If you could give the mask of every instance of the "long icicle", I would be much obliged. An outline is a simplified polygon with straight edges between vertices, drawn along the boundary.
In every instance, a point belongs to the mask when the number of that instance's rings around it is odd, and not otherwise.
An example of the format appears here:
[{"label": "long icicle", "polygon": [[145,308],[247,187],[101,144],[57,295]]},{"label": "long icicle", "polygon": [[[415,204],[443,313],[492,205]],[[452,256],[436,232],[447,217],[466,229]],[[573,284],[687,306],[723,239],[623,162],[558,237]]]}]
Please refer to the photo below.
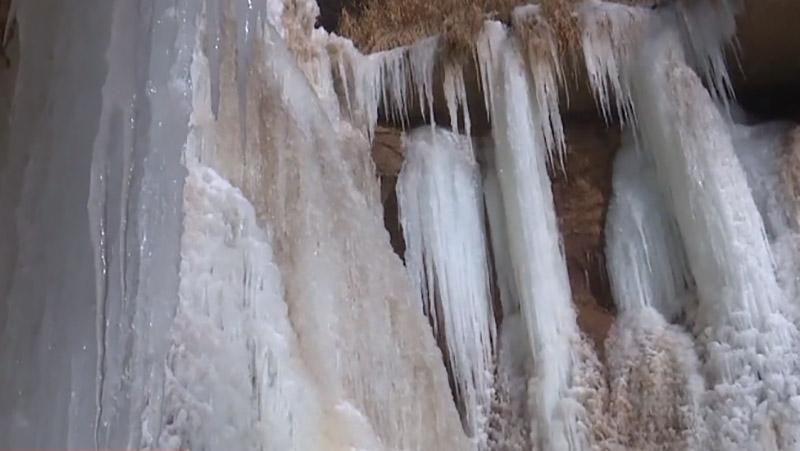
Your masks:
[{"label": "long icicle", "polygon": [[493,132],[496,162],[507,220],[511,257],[516,284],[520,294],[521,309],[534,355],[536,378],[534,409],[537,424],[534,428],[542,449],[579,450],[589,446],[587,437],[579,433],[582,414],[576,404],[568,401],[573,371],[574,357],[571,346],[580,338],[558,229],[549,178],[546,169],[546,149],[540,131],[540,115],[530,93],[525,67],[518,44],[509,38],[502,47],[491,76]]},{"label": "long icicle", "polygon": [[485,449],[487,440],[486,423],[493,387],[493,350],[496,332],[489,283],[489,269],[483,218],[479,172],[473,155],[470,138],[441,130],[424,127],[409,134],[406,140],[407,157],[398,181],[398,199],[406,245],[406,263],[417,290],[421,293],[425,309],[431,317],[435,331],[445,342],[444,354],[454,374],[456,398],[464,406],[466,425],[479,450]]}]

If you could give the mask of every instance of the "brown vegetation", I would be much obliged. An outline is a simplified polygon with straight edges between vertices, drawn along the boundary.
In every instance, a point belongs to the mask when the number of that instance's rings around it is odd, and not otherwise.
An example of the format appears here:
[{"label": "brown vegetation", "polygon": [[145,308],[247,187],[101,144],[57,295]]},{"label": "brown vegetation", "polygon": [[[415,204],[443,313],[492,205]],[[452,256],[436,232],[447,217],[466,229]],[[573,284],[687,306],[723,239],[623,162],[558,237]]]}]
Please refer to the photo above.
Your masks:
[{"label": "brown vegetation", "polygon": [[[577,42],[578,33],[577,24],[578,20],[575,10],[578,0],[468,0],[363,0],[354,7],[348,8],[343,12],[339,26],[339,33],[351,39],[363,52],[374,52],[410,44],[422,38],[438,34],[442,34],[444,47],[455,48],[458,54],[465,48],[470,49],[484,19],[494,19],[510,23],[513,9],[522,5],[538,3],[546,20],[550,23],[561,44],[571,45]],[[615,0],[626,3],[641,3],[645,0]]]}]

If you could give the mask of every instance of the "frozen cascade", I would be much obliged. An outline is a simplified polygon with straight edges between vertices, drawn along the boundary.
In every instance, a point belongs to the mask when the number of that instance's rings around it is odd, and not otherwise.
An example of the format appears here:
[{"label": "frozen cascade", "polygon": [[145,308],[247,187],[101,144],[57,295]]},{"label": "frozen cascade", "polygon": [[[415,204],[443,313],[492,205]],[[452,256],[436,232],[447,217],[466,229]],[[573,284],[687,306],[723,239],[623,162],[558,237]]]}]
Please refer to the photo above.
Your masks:
[{"label": "frozen cascade", "polygon": [[[485,75],[490,82],[491,114],[493,122],[494,154],[506,218],[512,266],[522,312],[534,358],[535,376],[531,402],[537,437],[542,449],[583,449],[589,446],[589,438],[582,422],[581,405],[570,397],[576,359],[572,345],[580,340],[555,214],[549,177],[546,170],[547,150],[540,132],[536,104],[531,97],[525,68],[518,44],[513,37],[509,37],[497,48],[498,54],[489,54],[490,62],[480,64],[490,70]],[[505,33],[501,28],[495,28],[487,33]],[[487,37],[487,42],[499,42],[497,38]]]},{"label": "frozen cascade", "polygon": [[649,156],[636,147],[633,137],[628,134],[615,159],[613,175],[613,194],[606,218],[606,257],[613,295],[618,309],[622,312],[633,311],[645,306],[652,307],[669,320],[674,320],[683,312],[691,294],[691,276],[688,269],[681,239],[674,220],[655,181],[655,171]]},{"label": "frozen cascade", "polygon": [[[392,252],[380,213],[378,190],[365,136],[331,109],[342,102],[331,102],[336,82],[325,67],[337,67],[339,55],[329,50],[348,51],[342,42],[310,29],[314,22],[306,19],[313,8],[294,7],[284,11],[283,21],[289,41],[285,42],[270,24],[253,34],[245,116],[239,116],[234,42],[222,36],[219,108],[216,121],[211,109],[208,58],[196,51],[192,67],[193,93],[192,127],[196,136],[198,160],[238,187],[255,208],[257,220],[272,231],[275,262],[281,272],[289,320],[297,336],[297,350],[313,386],[317,386],[327,430],[343,434],[336,442],[343,446],[365,449],[469,449],[450,393],[441,357],[399,258]],[[249,127],[244,145],[239,145],[239,126]],[[349,97],[355,101],[357,89],[352,89]],[[287,46],[304,51],[293,54]],[[359,70],[344,63],[347,70]]]},{"label": "frozen cascade", "polygon": [[[0,127],[0,210],[0,277],[0,446],[23,449],[181,447],[204,449],[326,450],[605,449],[797,449],[800,439],[800,334],[797,330],[797,189],[787,174],[786,124],[731,124],[732,92],[722,50],[732,39],[739,0],[676,2],[653,10],[585,0],[578,11],[584,62],[601,112],[631,125],[630,137],[617,158],[607,243],[614,294],[621,311],[606,346],[608,384],[597,357],[577,327],[547,169],[563,168],[565,139],[558,97],[565,80],[552,30],[536,4],[515,9],[510,26],[487,20],[476,42],[475,58],[488,115],[493,123],[491,140],[473,146],[484,164],[479,173],[470,139],[436,129],[433,109],[438,37],[373,55],[361,55],[348,40],[313,29],[318,8],[314,0],[114,0],[12,1],[21,39],[16,83],[0,80],[0,112],[11,111]],[[408,273],[389,246],[369,146],[380,113],[406,126],[415,108],[433,125],[409,134],[410,149],[403,176]],[[442,91],[454,132],[472,133],[463,68],[443,65]],[[454,404],[444,364],[415,289],[425,292],[447,363],[456,376]],[[495,332],[490,274],[496,273],[503,321]],[[692,322],[696,353],[688,335],[676,322]]]},{"label": "frozen cascade", "polygon": [[736,155],[728,125],[697,76],[685,63],[681,44],[676,33],[662,30],[660,34],[645,40],[636,67],[632,69],[634,100],[643,146],[654,159],[657,173],[679,227],[687,251],[688,263],[697,285],[702,335],[704,369],[712,386],[706,414],[709,427],[722,450],[741,446],[747,449],[793,449],[797,442],[798,406],[798,330],[786,315],[787,301],[778,283],[763,222],[747,184],[746,175]]},{"label": "frozen cascade", "polygon": [[425,311],[430,316],[435,331],[442,341],[446,358],[454,373],[456,398],[464,407],[466,424],[479,450],[486,447],[486,420],[493,393],[493,353],[495,342],[495,321],[489,284],[489,273],[479,172],[474,157],[470,138],[439,129],[425,127],[408,133],[405,141],[406,159],[398,180],[397,193],[406,245],[406,264],[415,287],[421,295]]},{"label": "frozen cascade", "polygon": [[[275,2],[208,2],[205,11],[220,11],[203,16],[200,2],[59,2],[19,2],[20,59],[8,147],[3,146],[0,206],[13,214],[0,218],[3,273],[0,278],[4,312],[0,402],[2,446],[24,448],[131,448],[184,445],[214,449],[468,449],[451,397],[444,367],[399,259],[392,252],[382,223],[366,138],[339,118],[316,93],[332,85],[331,80],[308,80],[284,42],[289,11],[275,15]],[[309,65],[322,51],[306,29]]]}]

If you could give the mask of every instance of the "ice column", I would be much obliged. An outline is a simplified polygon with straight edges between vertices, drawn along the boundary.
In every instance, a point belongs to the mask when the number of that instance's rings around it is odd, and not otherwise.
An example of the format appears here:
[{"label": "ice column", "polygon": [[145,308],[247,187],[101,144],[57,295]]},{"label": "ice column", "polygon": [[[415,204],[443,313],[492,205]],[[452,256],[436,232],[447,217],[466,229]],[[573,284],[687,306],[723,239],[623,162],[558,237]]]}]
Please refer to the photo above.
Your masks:
[{"label": "ice column", "polygon": [[[533,407],[538,439],[544,449],[582,449],[588,445],[586,436],[579,431],[582,410],[569,396],[573,373],[574,356],[571,347],[579,338],[567,272],[556,219],[549,177],[546,170],[547,150],[542,136],[537,102],[533,101],[526,69],[517,42],[509,37],[499,45],[486,45],[487,50],[494,48],[498,52],[489,52],[490,61],[481,63],[482,67],[492,67],[483,77],[489,82],[496,164],[506,218],[510,248],[510,257],[522,312],[535,362],[535,378]],[[485,42],[495,43],[490,34]],[[489,32],[504,32],[496,29]]]},{"label": "ice column", "polygon": [[439,129],[424,128],[410,132],[405,141],[406,159],[398,180],[398,199],[406,246],[406,265],[416,288],[422,297],[424,307],[445,347],[444,354],[454,374],[456,397],[464,406],[466,424],[480,450],[486,447],[486,419],[493,392],[495,325],[489,282],[489,271],[480,179],[470,138]]}]

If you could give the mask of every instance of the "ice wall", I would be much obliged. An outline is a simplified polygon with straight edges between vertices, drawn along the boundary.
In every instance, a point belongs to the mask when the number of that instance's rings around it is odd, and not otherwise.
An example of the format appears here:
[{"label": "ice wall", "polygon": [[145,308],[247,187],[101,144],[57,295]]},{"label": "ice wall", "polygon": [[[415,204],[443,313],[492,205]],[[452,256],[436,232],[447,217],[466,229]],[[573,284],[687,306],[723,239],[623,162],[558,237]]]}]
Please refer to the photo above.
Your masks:
[{"label": "ice wall", "polygon": [[405,262],[414,285],[421,297],[424,309],[443,345],[445,357],[453,373],[456,400],[463,406],[465,424],[478,449],[487,449],[487,420],[493,393],[494,380],[495,318],[492,306],[489,263],[480,178],[470,137],[442,130],[425,127],[409,133],[405,140],[406,158],[398,180],[397,193],[406,247]]},{"label": "ice wall", "polygon": [[[171,346],[164,365],[166,374],[163,409],[156,418],[146,417],[143,446],[158,448],[299,450],[344,448],[335,435],[335,425],[327,423],[327,415],[317,387],[312,383],[297,349],[297,339],[288,318],[279,268],[274,264],[269,233],[258,225],[253,207],[243,194],[213,171],[197,163],[190,147],[187,162],[188,173],[184,190],[184,216],[181,249],[179,302],[170,335]],[[154,427],[160,419],[160,431]]]},{"label": "ice wall", "polygon": [[181,18],[166,2],[150,2],[150,8],[138,9],[139,2],[63,2],[27,1],[18,3],[20,58],[11,119],[11,133],[2,168],[2,257],[4,261],[0,285],[5,310],[0,369],[0,435],[6,448],[63,448],[126,447],[137,442],[138,419],[129,414],[147,403],[158,403],[166,330],[175,309],[183,170],[179,161],[188,114],[183,86],[172,84],[171,68],[182,58],[178,24]]}]

